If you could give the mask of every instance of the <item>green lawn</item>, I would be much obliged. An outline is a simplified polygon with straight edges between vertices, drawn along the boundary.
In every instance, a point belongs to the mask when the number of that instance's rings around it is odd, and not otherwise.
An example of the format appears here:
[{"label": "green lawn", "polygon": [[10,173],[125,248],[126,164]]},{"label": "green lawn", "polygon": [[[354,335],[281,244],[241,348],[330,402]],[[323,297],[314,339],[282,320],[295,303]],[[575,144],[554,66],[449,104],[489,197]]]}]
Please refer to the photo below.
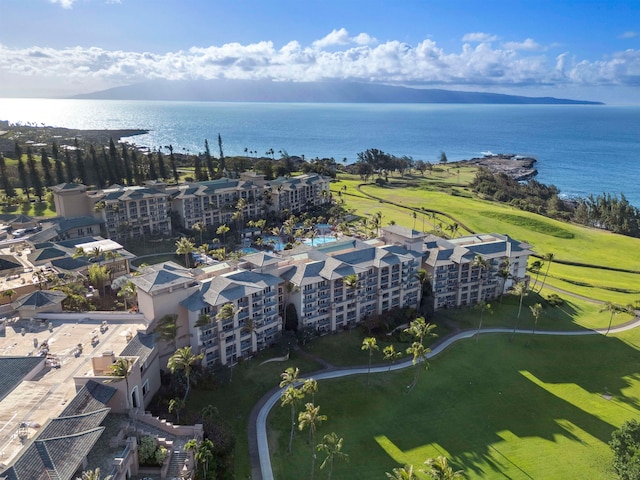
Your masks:
[{"label": "green lawn", "polygon": [[200,411],[204,407],[210,404],[217,408],[221,417],[229,424],[236,436],[237,440],[235,460],[236,474],[236,479],[249,479],[251,470],[249,458],[247,433],[248,419],[251,410],[257,401],[271,389],[277,386],[280,381],[280,375],[286,368],[294,366],[300,368],[301,375],[317,370],[321,367],[314,362],[299,356],[293,353],[290,360],[282,362],[272,362],[264,365],[260,365],[264,360],[280,356],[280,352],[274,348],[262,352],[250,361],[242,363],[233,369],[231,382],[211,390],[193,389],[189,397],[187,413]]},{"label": "green lawn", "polygon": [[[611,432],[626,420],[640,414],[640,369],[637,332],[614,337],[537,337],[530,346],[523,337],[509,344],[506,335],[493,335],[460,343],[432,361],[430,369],[422,374],[415,389],[407,394],[406,387],[413,375],[412,371],[374,375],[368,388],[365,376],[320,382],[316,403],[321,406],[320,413],[328,415],[328,421],[319,427],[317,439],[333,430],[346,439],[342,450],[350,455],[350,463],[336,462],[333,478],[349,480],[385,478],[384,474],[396,466],[410,462],[419,468],[427,457],[445,455],[471,479],[568,479],[608,479],[614,477],[610,467],[612,456],[607,445]],[[296,436],[292,454],[286,454],[289,411],[276,406],[269,419],[274,475],[279,480],[308,478],[311,450],[306,441],[306,432]],[[603,392],[613,395],[610,401],[603,397]]]}]

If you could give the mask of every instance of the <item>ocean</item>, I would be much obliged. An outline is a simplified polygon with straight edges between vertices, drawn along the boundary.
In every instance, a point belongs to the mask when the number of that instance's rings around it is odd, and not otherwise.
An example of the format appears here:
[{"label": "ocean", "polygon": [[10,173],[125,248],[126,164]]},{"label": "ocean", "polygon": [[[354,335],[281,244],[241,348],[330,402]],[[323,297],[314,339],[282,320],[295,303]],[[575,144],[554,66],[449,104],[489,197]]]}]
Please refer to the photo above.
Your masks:
[{"label": "ocean", "polygon": [[246,150],[253,156],[263,156],[273,148],[277,159],[280,151],[308,159],[330,157],[351,163],[357,160],[357,154],[369,148],[376,148],[392,154],[437,163],[443,151],[451,161],[473,158],[487,152],[515,154],[537,158],[538,182],[556,185],[564,196],[571,197],[605,193],[624,195],[635,206],[640,207],[640,106],[387,104],[233,103],[39,99],[0,99],[0,119],[16,123],[45,125],[84,129],[147,129],[149,134],[128,138],[131,142],[153,149],[171,144],[177,152],[202,153],[207,138],[212,153],[218,154],[217,137],[221,135],[225,156],[244,155]]}]

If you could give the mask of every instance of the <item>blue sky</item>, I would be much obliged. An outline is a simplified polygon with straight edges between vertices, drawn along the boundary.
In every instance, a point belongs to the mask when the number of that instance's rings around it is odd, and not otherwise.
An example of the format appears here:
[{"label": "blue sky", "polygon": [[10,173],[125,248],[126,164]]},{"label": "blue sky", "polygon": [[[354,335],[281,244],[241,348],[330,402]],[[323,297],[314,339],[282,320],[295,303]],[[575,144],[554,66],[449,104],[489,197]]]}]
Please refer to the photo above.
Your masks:
[{"label": "blue sky", "polygon": [[599,100],[609,103],[640,103],[640,0],[621,2],[611,1],[387,0],[0,0],[3,27],[0,31],[0,96],[59,96],[92,91],[155,78],[251,78],[300,81],[345,80],[425,87]]}]

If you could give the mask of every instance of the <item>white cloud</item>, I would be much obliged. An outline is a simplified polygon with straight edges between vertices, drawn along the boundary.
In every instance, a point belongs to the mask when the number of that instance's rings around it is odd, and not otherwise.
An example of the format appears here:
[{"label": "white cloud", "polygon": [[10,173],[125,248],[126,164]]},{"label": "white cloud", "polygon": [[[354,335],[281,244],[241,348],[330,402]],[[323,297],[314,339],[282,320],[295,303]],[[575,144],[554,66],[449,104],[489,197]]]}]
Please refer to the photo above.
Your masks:
[{"label": "white cloud", "polygon": [[51,3],[56,4],[60,4],[63,8],[67,9],[71,9],[76,0],[49,0]]},{"label": "white cloud", "polygon": [[319,49],[334,46],[353,44],[360,45],[368,45],[376,43],[377,40],[365,33],[360,33],[354,37],[350,37],[348,32],[345,28],[341,28],[338,30],[334,30],[321,39],[313,42],[312,46]]},{"label": "white cloud", "polygon": [[638,36],[639,35],[638,32],[632,31],[627,31],[618,36],[620,37],[618,38],[627,39],[634,38]]},{"label": "white cloud", "polygon": [[528,38],[522,42],[508,42],[504,43],[504,47],[511,50],[537,51],[544,50],[544,48],[539,44],[532,39]]},{"label": "white cloud", "polygon": [[16,49],[0,45],[0,76],[11,80],[12,84],[4,83],[0,90],[1,94],[19,86],[15,79],[26,78],[32,85],[39,78],[45,90],[47,85],[66,84],[85,91],[153,79],[203,79],[218,78],[241,79],[266,79],[300,81],[344,80],[427,86],[477,88],[554,86],[558,87],[611,85],[640,86],[640,49],[614,53],[599,61],[578,60],[568,52],[551,59],[532,48],[538,45],[532,40],[496,48],[486,41],[474,45],[465,42],[460,51],[447,52],[429,38],[415,45],[397,41],[374,44],[366,33],[352,38],[345,29],[334,31],[323,39],[307,47],[294,40],[279,48],[267,41],[245,45],[234,43],[163,53],[120,51],[78,47],[59,49],[40,47]]},{"label": "white cloud", "polygon": [[463,36],[462,40],[463,42],[482,43],[489,43],[497,40],[497,36],[486,33],[478,32],[473,33],[468,33]]}]

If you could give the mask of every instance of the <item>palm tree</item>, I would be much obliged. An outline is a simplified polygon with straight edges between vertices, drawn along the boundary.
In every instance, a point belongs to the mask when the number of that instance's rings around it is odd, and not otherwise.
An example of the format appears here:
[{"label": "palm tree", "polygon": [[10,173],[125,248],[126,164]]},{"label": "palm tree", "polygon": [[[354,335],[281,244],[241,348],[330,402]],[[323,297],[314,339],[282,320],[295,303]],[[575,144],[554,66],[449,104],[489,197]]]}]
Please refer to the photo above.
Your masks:
[{"label": "palm tree", "polygon": [[222,224],[217,228],[216,233],[218,236],[221,235],[223,236],[223,243],[226,244],[226,235],[230,230],[230,226],[229,228],[226,224]]},{"label": "palm tree", "polygon": [[196,455],[199,449],[199,444],[197,440],[198,439],[192,438],[194,439],[191,439],[184,445],[183,450],[188,453],[192,453],[191,454],[194,459],[194,471],[197,471],[197,464]]},{"label": "palm tree", "polygon": [[388,372],[390,372],[391,367],[394,363],[396,359],[398,359],[402,356],[402,352],[396,351],[394,345],[392,344],[385,347],[384,347],[383,351],[383,355],[384,359],[390,361],[389,368]]},{"label": "palm tree", "polygon": [[197,231],[199,233],[200,239],[200,245],[204,244],[203,243],[203,233],[206,229],[206,226],[204,222],[200,221],[198,221],[192,226],[193,230]]},{"label": "palm tree", "polygon": [[418,480],[418,476],[414,473],[414,469],[413,465],[406,465],[402,467],[393,468],[392,473],[386,472],[387,477],[392,480]]},{"label": "palm tree", "polygon": [[175,343],[179,327],[177,323],[178,314],[166,314],[158,320],[157,324],[153,331],[157,335],[159,340],[173,343],[175,349]]},{"label": "palm tree", "polygon": [[507,258],[501,263],[497,273],[501,280],[500,295],[500,302],[501,304],[504,292],[506,281],[511,277],[510,264],[510,260]]},{"label": "palm tree", "polygon": [[543,289],[547,278],[550,266],[554,258],[554,254],[552,253],[548,253],[543,256],[543,260],[547,263],[547,267],[543,279],[542,283],[538,291],[539,293]]},{"label": "palm tree", "polygon": [[208,439],[204,439],[200,444],[197,452],[195,456],[195,460],[200,463],[202,467],[203,475],[204,480],[206,480],[207,476],[209,472],[209,465],[214,459],[213,451],[215,447],[212,441]]},{"label": "palm tree", "polygon": [[519,307],[517,316],[516,320],[514,324],[514,328],[509,340],[511,342],[515,335],[517,328],[518,322],[520,317],[522,305],[524,297],[528,294],[527,289],[526,283],[522,281],[518,281],[511,289],[511,293],[514,295],[519,296]]},{"label": "palm tree", "polygon": [[176,254],[185,256],[185,265],[188,269],[190,264],[189,259],[189,255],[196,250],[195,244],[189,239],[185,237],[181,237],[175,244],[176,248]]},{"label": "palm tree", "polygon": [[12,289],[8,289],[4,291],[3,290],[2,294],[4,297],[8,297],[9,299],[9,303],[11,303],[12,299],[12,298],[16,293],[16,291]]},{"label": "palm tree", "polygon": [[443,456],[438,456],[436,459],[430,458],[425,461],[425,465],[427,465],[428,469],[422,471],[431,477],[434,480],[454,480],[463,478],[463,474],[462,470],[454,471],[448,463],[448,459]]},{"label": "palm tree", "polygon": [[533,339],[537,325],[537,322],[539,318],[539,316],[543,313],[542,306],[540,303],[538,303],[529,306],[530,309],[533,317],[534,317],[534,327],[531,334]]},{"label": "palm tree", "polygon": [[532,290],[535,290],[536,285],[537,286],[539,274],[542,267],[544,263],[540,260],[534,260],[529,267],[530,271],[535,274],[534,285],[532,286]]},{"label": "palm tree", "polygon": [[416,226],[417,213],[414,210],[411,215],[413,219],[413,230],[415,230]]},{"label": "palm tree", "polygon": [[311,394],[312,398],[312,403],[315,403],[315,395],[318,391],[318,385],[316,380],[312,378],[308,378],[304,380],[301,389],[304,395]]},{"label": "palm tree", "polygon": [[325,465],[329,467],[327,480],[331,480],[334,459],[339,458],[347,462],[349,461],[349,455],[342,452],[343,438],[339,437],[334,431],[333,433],[324,435],[322,443],[317,445],[317,450],[324,452],[326,456],[323,462],[320,466],[320,469],[324,469]]},{"label": "palm tree", "polygon": [[491,312],[491,305],[486,303],[483,299],[474,307],[480,309],[480,317],[479,324],[476,335],[476,342],[477,344],[479,338],[482,325],[484,311],[487,310],[490,314]]},{"label": "palm tree", "polygon": [[479,270],[478,283],[478,303],[484,299],[483,290],[482,292],[483,282],[483,275],[484,271],[489,269],[491,265],[490,261],[481,255],[476,255],[471,263],[471,269],[476,268]]},{"label": "palm tree", "polygon": [[609,301],[610,302],[606,302],[600,312],[606,311],[610,312],[610,318],[608,326],[604,336],[607,336],[610,331],[612,325],[613,317],[619,313],[633,313],[633,307],[629,306],[625,307],[614,303]]},{"label": "palm tree", "polygon": [[317,426],[322,422],[327,420],[327,416],[319,414],[320,407],[316,406],[312,403],[305,403],[305,410],[299,413],[298,418],[299,425],[298,425],[300,432],[306,428],[309,428],[309,442],[311,443],[312,451],[311,475],[309,479],[314,480],[316,453],[316,447],[314,443]]},{"label": "palm tree", "polygon": [[129,408],[129,385],[128,380],[133,362],[131,359],[124,357],[119,357],[110,367],[110,375],[118,377],[124,378],[126,387],[126,405],[127,411]]},{"label": "palm tree", "polygon": [[177,397],[179,398],[174,398],[170,400],[168,407],[168,409],[169,413],[173,413],[175,410],[176,414],[176,419],[178,424],[180,424],[180,411],[185,407],[186,403],[184,398],[181,398]]},{"label": "palm tree", "polygon": [[420,292],[420,296],[418,304],[422,306],[422,297],[423,299],[425,285],[429,282],[429,276],[428,272],[424,269],[421,268],[417,270],[417,271],[414,275],[414,276],[418,281],[421,286]]},{"label": "palm tree", "polygon": [[281,380],[278,387],[282,388],[290,386],[294,386],[298,381],[299,372],[299,368],[288,367],[284,372],[280,374]]},{"label": "palm tree", "polygon": [[291,408],[291,428],[288,449],[289,454],[291,451],[292,442],[295,429],[295,419],[296,407],[299,402],[304,398],[304,394],[298,389],[293,385],[289,385],[281,394],[281,407],[289,405]]},{"label": "palm tree", "polygon": [[351,274],[344,277],[343,278],[343,282],[346,287],[352,291],[353,291],[357,290],[359,281],[359,278],[357,274]]},{"label": "palm tree", "polygon": [[179,370],[183,370],[186,380],[186,391],[183,400],[186,402],[190,387],[190,375],[195,364],[203,358],[202,354],[197,355],[193,353],[191,347],[187,346],[176,350],[176,351],[169,359],[167,365],[172,374]]},{"label": "palm tree", "polygon": [[436,325],[429,323],[427,323],[424,317],[419,317],[414,320],[410,322],[410,326],[404,330],[404,332],[410,334],[417,339],[418,339],[420,344],[423,344],[424,338],[429,337],[437,337],[438,335],[432,332],[436,327]]},{"label": "palm tree", "polygon": [[420,342],[414,341],[410,347],[406,349],[407,354],[413,355],[414,375],[414,379],[412,383],[408,386],[409,392],[413,389],[417,383],[418,379],[418,375],[420,370],[418,364],[423,361],[425,362],[425,369],[428,369],[428,364],[426,361],[426,354],[432,351],[428,348],[427,348]]},{"label": "palm tree", "polygon": [[123,299],[124,303],[124,307],[125,311],[128,310],[127,300],[135,298],[136,292],[136,285],[131,281],[127,281],[120,289],[117,294],[117,296]]},{"label": "palm tree", "polygon": [[372,358],[373,352],[379,349],[377,342],[375,337],[365,337],[362,343],[361,350],[367,350],[369,353],[368,374],[367,375],[367,385],[369,385],[369,381],[371,365]]},{"label": "palm tree", "polygon": [[100,468],[97,468],[94,470],[83,471],[81,477],[76,477],[76,480],[110,480],[113,478],[110,474],[105,477],[101,477],[101,475]]}]

